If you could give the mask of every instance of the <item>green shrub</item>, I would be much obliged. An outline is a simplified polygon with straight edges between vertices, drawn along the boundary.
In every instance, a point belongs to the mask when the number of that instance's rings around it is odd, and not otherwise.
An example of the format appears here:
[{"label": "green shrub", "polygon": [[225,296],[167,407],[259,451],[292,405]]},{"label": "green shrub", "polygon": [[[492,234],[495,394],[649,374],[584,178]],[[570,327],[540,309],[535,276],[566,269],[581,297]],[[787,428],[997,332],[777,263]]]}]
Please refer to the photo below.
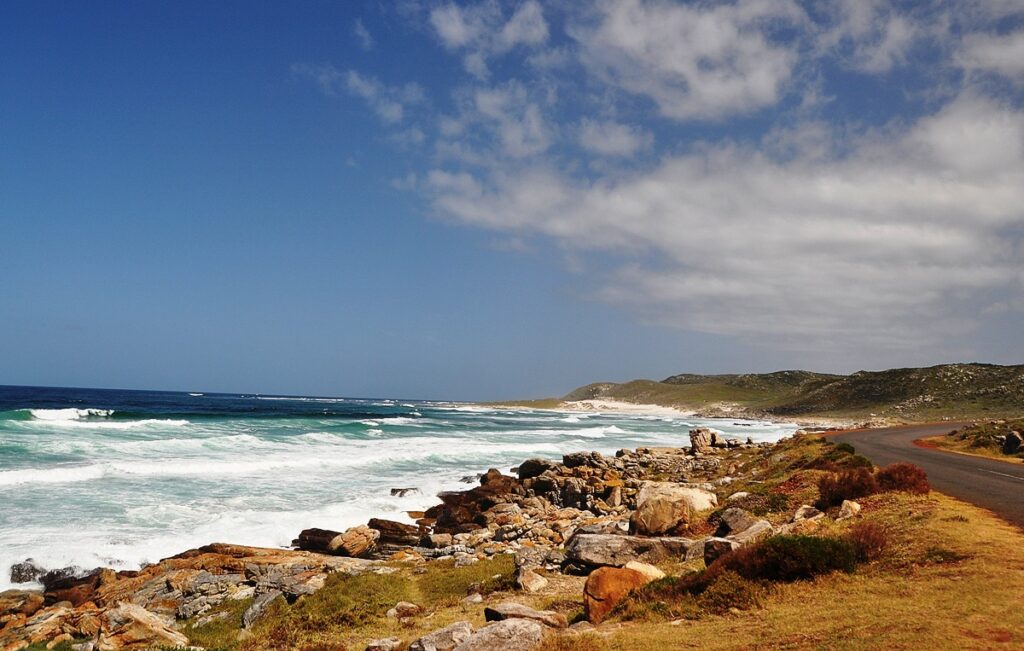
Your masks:
[{"label": "green shrub", "polygon": [[851,455],[855,454],[855,447],[848,443],[842,442],[835,445],[834,450],[844,452]]},{"label": "green shrub", "polygon": [[761,607],[767,590],[764,585],[745,579],[733,571],[725,571],[717,576],[698,596],[696,602],[701,609],[712,614],[724,614],[735,608],[741,610],[748,610]]},{"label": "green shrub", "polygon": [[707,570],[713,577],[721,573],[731,571],[746,579],[754,581],[779,581],[786,582],[809,578],[839,570],[852,573],[856,563],[856,551],[852,542],[843,538],[809,536],[805,535],[779,535],[740,549],[719,558]]},{"label": "green shrub", "polygon": [[918,466],[908,463],[894,463],[878,471],[876,478],[880,489],[884,491],[899,491],[917,494],[927,494],[930,490],[930,485],[925,471]]},{"label": "green shrub", "polygon": [[879,486],[873,474],[867,468],[858,468],[837,473],[832,473],[822,476],[818,484],[820,498],[819,503],[819,508],[826,509],[840,504],[845,500],[851,500],[867,496],[878,492]]}]

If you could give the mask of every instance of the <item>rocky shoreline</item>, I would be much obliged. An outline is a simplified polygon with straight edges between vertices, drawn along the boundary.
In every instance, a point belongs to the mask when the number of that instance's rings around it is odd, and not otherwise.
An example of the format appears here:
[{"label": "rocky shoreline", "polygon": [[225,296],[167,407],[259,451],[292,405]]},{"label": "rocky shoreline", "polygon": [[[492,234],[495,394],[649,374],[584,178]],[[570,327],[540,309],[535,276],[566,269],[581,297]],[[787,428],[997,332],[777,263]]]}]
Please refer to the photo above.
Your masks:
[{"label": "rocky shoreline", "polygon": [[[727,439],[707,428],[691,429],[689,447],[622,449],[611,457],[595,452],[567,453],[560,462],[530,458],[506,474],[492,468],[471,489],[439,494],[440,503],[424,512],[411,514],[414,524],[379,519],[342,531],[308,529],[299,533],[291,550],[257,548],[217,543],[185,552],[134,572],[102,569],[84,573],[68,569],[46,572],[27,563],[14,567],[11,580],[39,580],[43,591],[8,591],[0,594],[0,651],[17,651],[32,644],[69,642],[75,651],[102,651],[190,645],[181,628],[186,619],[194,625],[227,600],[252,599],[241,620],[243,631],[258,621],[267,605],[281,597],[290,603],[321,590],[329,574],[392,574],[398,567],[446,560],[459,567],[502,554],[515,555],[517,589],[530,593],[543,589],[553,572],[588,576],[584,599],[588,621],[598,624],[629,590],[664,575],[654,564],[669,559],[702,559],[709,564],[720,555],[823,516],[806,504],[781,528],[738,507],[721,510],[712,530],[695,515],[742,502],[747,493],[730,494],[728,487],[738,475],[753,477],[759,472],[751,457],[770,455],[773,444]],[[475,633],[462,627],[441,634],[439,639],[410,649],[532,649],[514,640],[540,640],[539,626],[566,626],[551,615],[512,604],[486,616],[495,622]],[[369,644],[372,649],[396,648],[383,639]],[[482,634],[490,646],[465,645]]]}]

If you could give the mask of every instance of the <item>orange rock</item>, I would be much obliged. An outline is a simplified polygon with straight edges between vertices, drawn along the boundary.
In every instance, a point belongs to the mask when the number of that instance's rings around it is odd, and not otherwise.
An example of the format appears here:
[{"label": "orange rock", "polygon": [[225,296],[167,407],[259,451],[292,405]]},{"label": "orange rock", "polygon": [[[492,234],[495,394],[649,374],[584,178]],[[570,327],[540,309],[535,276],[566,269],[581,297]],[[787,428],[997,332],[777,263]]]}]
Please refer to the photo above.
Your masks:
[{"label": "orange rock", "polygon": [[628,593],[650,582],[649,578],[639,571],[624,568],[608,567],[603,567],[596,570],[589,575],[584,587],[584,604],[586,617],[592,624],[599,624]]}]

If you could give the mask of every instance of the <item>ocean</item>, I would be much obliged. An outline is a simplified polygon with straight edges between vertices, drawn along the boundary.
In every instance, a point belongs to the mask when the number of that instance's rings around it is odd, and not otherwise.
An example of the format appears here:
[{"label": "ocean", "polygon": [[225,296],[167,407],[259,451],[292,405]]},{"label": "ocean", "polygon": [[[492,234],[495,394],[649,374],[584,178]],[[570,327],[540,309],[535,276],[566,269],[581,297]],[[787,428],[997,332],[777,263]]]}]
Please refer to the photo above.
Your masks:
[{"label": "ocean", "polygon": [[[316,527],[341,530],[375,516],[408,521],[406,512],[434,505],[439,491],[465,489],[474,476],[492,467],[505,471],[528,457],[560,458],[566,452],[591,449],[610,454],[623,447],[688,445],[688,429],[704,425],[734,436],[769,442],[791,433],[796,425],[740,420],[699,419],[661,412],[650,414],[496,409],[467,404],[430,401],[21,387],[0,387],[0,591],[9,587],[9,566],[30,558],[46,568],[72,566],[132,569],[194,547],[214,542],[285,547],[303,528]],[[393,488],[412,488],[402,496],[390,495]]]}]

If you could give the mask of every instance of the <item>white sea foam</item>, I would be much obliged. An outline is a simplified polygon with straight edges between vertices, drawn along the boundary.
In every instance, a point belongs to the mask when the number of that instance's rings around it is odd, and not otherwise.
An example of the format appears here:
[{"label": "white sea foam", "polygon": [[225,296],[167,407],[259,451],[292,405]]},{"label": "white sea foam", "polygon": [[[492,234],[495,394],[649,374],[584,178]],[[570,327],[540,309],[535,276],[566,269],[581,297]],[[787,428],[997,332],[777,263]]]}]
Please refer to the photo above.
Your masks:
[{"label": "white sea foam", "polygon": [[115,413],[111,410],[99,409],[89,409],[65,408],[63,409],[31,409],[30,412],[34,418],[38,420],[59,421],[68,421],[94,417],[108,417]]}]

